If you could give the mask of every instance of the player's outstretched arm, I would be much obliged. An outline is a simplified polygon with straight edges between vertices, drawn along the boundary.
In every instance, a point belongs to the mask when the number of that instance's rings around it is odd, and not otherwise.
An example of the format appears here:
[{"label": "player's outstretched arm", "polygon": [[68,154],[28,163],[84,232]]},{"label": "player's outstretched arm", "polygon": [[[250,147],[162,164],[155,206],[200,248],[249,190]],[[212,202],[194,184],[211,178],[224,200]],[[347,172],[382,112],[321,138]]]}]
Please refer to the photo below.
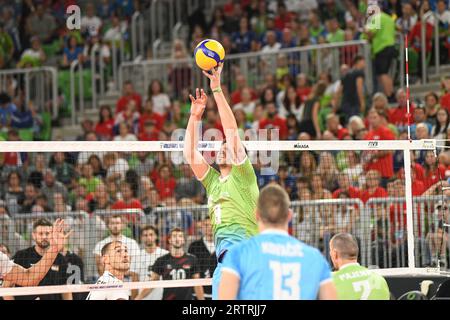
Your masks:
[{"label": "player's outstretched arm", "polygon": [[191,112],[187,127],[184,143],[183,155],[193,171],[196,177],[200,179],[205,176],[209,168],[209,166],[201,153],[197,150],[199,137],[198,128],[201,122],[202,116],[206,106],[207,97],[202,88],[201,91],[197,88],[195,98],[190,94],[191,104]]},{"label": "player's outstretched arm", "polygon": [[245,159],[246,155],[245,150],[241,142],[239,135],[237,123],[233,113],[221,89],[221,73],[223,69],[223,63],[220,63],[217,69],[213,68],[210,74],[204,71],[203,74],[210,79],[210,87],[213,93],[218,109],[222,125],[224,130],[228,148],[232,153],[233,161],[236,163],[241,163]]},{"label": "player's outstretched arm", "polygon": [[15,264],[11,270],[4,276],[4,280],[22,286],[37,286],[41,280],[45,277],[57,256],[58,253],[63,250],[66,239],[70,236],[71,232],[65,233],[64,229],[65,225],[63,219],[57,219],[53,225],[52,236],[49,247],[38,263],[27,269]]},{"label": "player's outstretched arm", "polygon": [[219,300],[236,300],[239,288],[240,282],[239,277],[233,273],[229,272],[226,270],[222,270],[222,272],[219,286],[218,297]]}]

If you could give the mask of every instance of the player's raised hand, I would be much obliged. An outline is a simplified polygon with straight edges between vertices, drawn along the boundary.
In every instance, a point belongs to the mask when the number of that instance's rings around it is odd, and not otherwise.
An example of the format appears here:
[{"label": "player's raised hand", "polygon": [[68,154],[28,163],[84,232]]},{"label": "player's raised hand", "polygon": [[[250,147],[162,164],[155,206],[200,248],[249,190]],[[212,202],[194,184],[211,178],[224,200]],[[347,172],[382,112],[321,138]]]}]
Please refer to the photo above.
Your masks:
[{"label": "player's raised hand", "polygon": [[191,115],[198,117],[202,116],[206,106],[207,98],[207,97],[203,89],[199,90],[197,87],[196,91],[196,95],[195,99],[192,95],[189,95],[191,102]]},{"label": "player's raised hand", "polygon": [[221,78],[220,80],[222,69],[223,71],[223,62],[222,62],[218,64],[217,68],[214,68],[210,70],[211,74],[205,71],[203,71],[203,73],[206,77],[210,79],[210,88],[213,90],[220,88],[221,84]]},{"label": "player's raised hand", "polygon": [[54,223],[53,225],[52,232],[52,237],[50,241],[50,244],[55,247],[58,251],[62,251],[66,242],[67,238],[71,235],[72,231],[72,230],[65,232],[65,223],[63,219],[58,218]]}]

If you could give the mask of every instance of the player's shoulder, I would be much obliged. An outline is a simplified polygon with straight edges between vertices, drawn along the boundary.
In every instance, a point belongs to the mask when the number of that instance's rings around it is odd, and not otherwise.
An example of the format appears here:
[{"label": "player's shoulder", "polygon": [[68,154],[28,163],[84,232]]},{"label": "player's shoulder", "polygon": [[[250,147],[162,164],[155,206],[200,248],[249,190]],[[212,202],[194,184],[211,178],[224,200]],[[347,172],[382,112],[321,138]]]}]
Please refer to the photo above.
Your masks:
[{"label": "player's shoulder", "polygon": [[32,247],[31,247],[17,251],[13,257],[13,260],[28,258],[29,258],[34,255],[33,254],[34,248]]},{"label": "player's shoulder", "polygon": [[137,241],[134,239],[123,235],[122,238],[122,243],[123,241],[125,245],[129,244],[130,245],[138,245]]},{"label": "player's shoulder", "polygon": [[155,264],[156,262],[160,263],[163,263],[171,260],[172,258],[171,254],[169,253],[171,252],[166,252],[168,253],[164,254],[158,258],[157,257]]},{"label": "player's shoulder", "polygon": [[62,255],[62,253],[58,253],[57,258],[56,256],[54,264],[57,265],[67,264],[67,256]]},{"label": "player's shoulder", "polygon": [[194,241],[189,245],[189,249],[196,249],[203,246],[203,241],[200,239]]},{"label": "player's shoulder", "polygon": [[109,236],[105,238],[96,243],[96,247],[100,247],[100,249],[106,244],[110,242],[111,242],[112,238],[111,240],[111,236]]},{"label": "player's shoulder", "polygon": [[166,255],[170,252],[169,251],[160,247],[157,247],[156,251],[156,255],[157,254],[161,256]]},{"label": "player's shoulder", "polygon": [[97,284],[106,284],[117,283],[121,281],[118,279],[110,273],[106,271],[105,271],[102,276],[99,277],[96,283]]},{"label": "player's shoulder", "polygon": [[185,255],[186,258],[191,261],[195,261],[198,260],[197,256],[193,254],[186,252]]}]

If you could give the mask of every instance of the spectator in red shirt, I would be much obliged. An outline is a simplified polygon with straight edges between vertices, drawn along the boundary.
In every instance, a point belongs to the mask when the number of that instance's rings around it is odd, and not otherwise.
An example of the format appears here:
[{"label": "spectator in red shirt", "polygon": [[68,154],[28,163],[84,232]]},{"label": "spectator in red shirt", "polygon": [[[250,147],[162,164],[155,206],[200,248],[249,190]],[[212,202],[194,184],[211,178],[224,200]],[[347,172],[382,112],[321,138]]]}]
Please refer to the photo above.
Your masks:
[{"label": "spectator in red shirt", "polygon": [[326,117],[327,121],[327,128],[324,133],[323,136],[323,140],[344,140],[344,136],[345,137],[349,135],[349,131],[341,125],[339,120],[339,116],[333,113],[331,113]]},{"label": "spectator in red shirt", "polygon": [[141,141],[157,141],[159,136],[160,131],[156,126],[153,120],[146,120],[139,134],[138,139]]},{"label": "spectator in red shirt", "polygon": [[95,132],[99,140],[103,140],[105,141],[112,140],[113,137],[114,121],[113,115],[110,107],[108,106],[103,106],[100,108],[99,115],[99,120],[95,127]]},{"label": "spectator in red shirt", "polygon": [[311,85],[310,87],[309,81],[305,73],[301,73],[297,75],[296,80],[296,87],[298,96],[300,97],[301,103],[305,102],[310,94],[312,90]]},{"label": "spectator in red shirt", "polygon": [[[26,159],[26,153],[12,152],[4,152],[3,155],[3,165],[5,166],[9,166],[16,167],[21,166]],[[20,139],[18,131],[14,129],[9,129],[8,134],[8,141],[19,141],[22,139]]]},{"label": "spectator in red shirt", "polygon": [[140,95],[139,94],[135,92],[133,85],[131,81],[125,81],[123,87],[123,94],[119,99],[117,103],[116,112],[117,113],[124,111],[130,100],[131,100],[135,101],[136,107],[136,109],[139,113],[141,110],[142,100]]},{"label": "spectator in red shirt", "polygon": [[242,100],[242,91],[246,88],[250,91],[251,95],[251,100],[255,100],[257,99],[257,95],[255,91],[247,85],[247,81],[244,75],[240,74],[236,76],[236,88],[231,94],[231,99],[232,105],[239,104]]},{"label": "spectator in red shirt", "polygon": [[270,102],[270,103],[266,104],[266,108],[267,112],[266,116],[259,122],[259,129],[273,128],[279,130],[279,139],[283,140],[287,138],[288,132],[286,121],[287,120],[278,116],[278,112],[274,103]]},{"label": "spectator in red shirt", "polygon": [[[123,180],[120,184],[120,191],[121,199],[117,200],[111,207],[111,209],[117,210],[138,209],[142,209],[141,202],[136,198],[136,194],[134,194],[132,186],[128,183]],[[129,221],[136,221],[136,215],[130,215],[127,217]]]},{"label": "spectator in red shirt", "polygon": [[[396,94],[396,98],[398,105],[397,107],[389,110],[389,122],[397,126],[398,127],[404,127],[408,126],[408,118],[406,93],[403,89],[399,89]],[[414,105],[412,102],[410,105],[410,114],[412,115],[414,112]]]},{"label": "spectator in red shirt", "polygon": [[161,200],[163,200],[172,196],[173,198],[176,185],[176,181],[174,177],[172,175],[170,169],[168,165],[163,165],[158,169],[159,174],[158,178],[156,180],[155,187],[157,190]]},{"label": "spectator in red shirt", "polygon": [[[364,171],[374,170],[378,171],[383,179],[383,185],[386,185],[386,181],[393,176],[393,156],[391,151],[385,151],[378,150],[376,151],[369,151],[365,152],[365,156],[363,158]],[[380,112],[373,108],[369,110],[368,120],[369,118],[369,123],[372,129],[369,131],[365,137],[365,140],[395,140],[394,134],[386,127],[382,125],[382,118],[379,113]]]},{"label": "spectator in red shirt", "polygon": [[345,173],[340,173],[338,177],[338,182],[339,188],[333,192],[332,196],[334,197],[332,198],[338,199],[339,198],[341,193],[345,193],[352,199],[361,198],[361,190],[351,185],[349,175]]},{"label": "spectator in red shirt", "polygon": [[[422,30],[422,25],[424,18],[424,4],[428,1],[423,1],[418,17],[418,21],[411,30],[408,37],[409,41],[409,47],[416,51],[419,56],[419,61],[421,61],[422,52],[421,48],[422,44],[422,38],[421,34]],[[431,53],[433,40],[433,32],[434,26],[429,22],[425,21],[425,50],[426,54]],[[422,64],[419,62],[418,67],[419,75],[422,75],[423,70],[422,69]]]},{"label": "spectator in red shirt", "polygon": [[449,77],[446,79],[442,80],[441,84],[443,92],[442,93],[440,100],[440,106],[446,108],[450,113],[450,77]]},{"label": "spectator in red shirt", "polygon": [[436,158],[433,151],[427,151],[425,155],[424,168],[425,169],[424,178],[425,189],[429,188],[433,185],[441,180],[445,180],[445,175],[446,167],[441,164],[437,164],[436,162]]},{"label": "spectator in red shirt", "polygon": [[365,180],[366,178],[365,188],[362,192],[361,195],[361,199],[365,204],[369,199],[373,198],[377,198],[388,197],[388,193],[387,192],[384,188],[380,186],[381,178],[380,174],[378,171],[374,170],[370,170],[366,173]]},{"label": "spectator in red shirt", "polygon": [[[426,190],[425,186],[422,179],[419,178],[420,175],[423,175],[423,169],[421,165],[416,163],[412,165],[411,171],[412,189],[412,195],[415,196],[421,196]],[[401,168],[397,173],[398,180],[399,179],[402,183],[404,187],[405,185],[405,173],[403,168]]]},{"label": "spectator in red shirt", "polygon": [[144,128],[144,124],[149,120],[153,122],[156,128],[159,132],[163,127],[165,121],[164,117],[157,113],[153,111],[153,104],[151,99],[147,99],[145,103],[143,111],[139,119],[139,131],[141,134]]},{"label": "spectator in red shirt", "polygon": [[278,13],[274,20],[275,26],[275,28],[279,31],[283,30],[291,21],[293,17],[292,18],[292,14],[288,12],[285,4],[281,1],[282,2],[278,2],[277,13]]}]

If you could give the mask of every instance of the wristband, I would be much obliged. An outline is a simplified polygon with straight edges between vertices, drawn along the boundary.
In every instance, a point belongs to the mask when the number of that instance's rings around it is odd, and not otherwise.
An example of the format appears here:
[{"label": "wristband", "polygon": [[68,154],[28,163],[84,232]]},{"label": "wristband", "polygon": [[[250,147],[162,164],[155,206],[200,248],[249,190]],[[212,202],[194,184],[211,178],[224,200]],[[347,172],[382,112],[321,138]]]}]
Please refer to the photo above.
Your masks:
[{"label": "wristband", "polygon": [[221,93],[222,91],[223,90],[219,87],[214,89],[211,91],[214,93]]}]

